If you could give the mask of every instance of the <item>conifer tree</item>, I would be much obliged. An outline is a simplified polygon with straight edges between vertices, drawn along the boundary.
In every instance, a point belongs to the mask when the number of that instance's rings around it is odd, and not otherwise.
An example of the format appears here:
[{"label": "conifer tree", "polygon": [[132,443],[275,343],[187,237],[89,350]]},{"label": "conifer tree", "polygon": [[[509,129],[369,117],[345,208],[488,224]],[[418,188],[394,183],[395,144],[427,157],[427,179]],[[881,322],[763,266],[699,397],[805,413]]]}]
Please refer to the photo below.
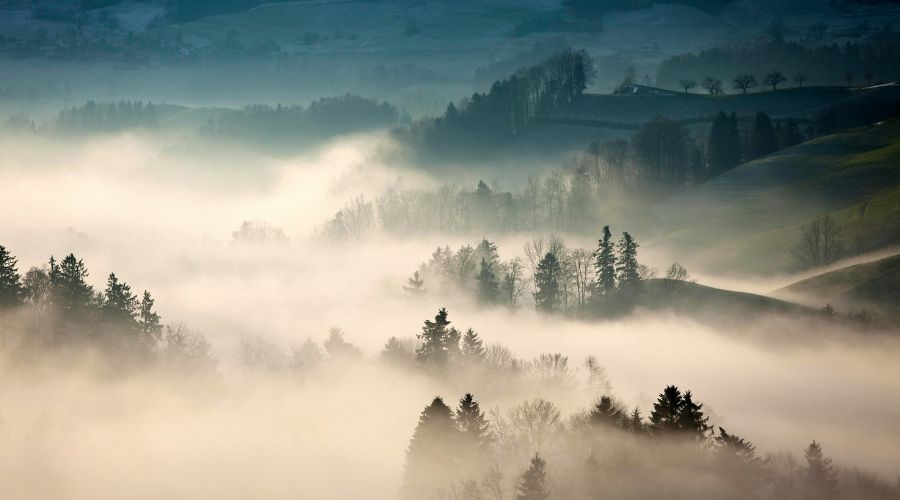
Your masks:
[{"label": "conifer tree", "polygon": [[469,327],[462,338],[461,352],[463,359],[470,362],[481,361],[484,356],[484,352],[483,343],[476,331]]},{"label": "conifer tree", "polygon": [[713,122],[708,139],[707,150],[708,171],[711,176],[720,174],[734,168],[740,163],[741,155],[740,135],[738,131],[736,115],[729,116],[720,111]]},{"label": "conifer tree", "polygon": [[407,281],[407,285],[404,285],[403,288],[407,294],[413,297],[420,297],[426,294],[427,291],[424,287],[424,280],[419,271],[415,271],[411,277]]},{"label": "conifer tree", "polygon": [[614,244],[612,240],[611,233],[609,226],[603,226],[603,235],[599,242],[597,251],[595,253],[595,260],[596,284],[598,295],[606,295],[615,290],[616,284],[616,260]]},{"label": "conifer tree", "polygon": [[620,287],[625,288],[633,286],[640,282],[640,276],[639,265],[637,261],[637,248],[639,246],[630,234],[625,231],[622,238],[618,244],[618,255],[617,259],[618,265],[617,272],[618,274],[617,279]]},{"label": "conifer tree", "polygon": [[529,467],[523,475],[517,487],[515,500],[545,500],[549,498],[549,492],[546,483],[546,462],[536,453],[532,459]]},{"label": "conifer tree", "polygon": [[778,150],[778,142],[775,130],[769,117],[766,113],[761,112],[756,114],[750,136],[747,151],[747,155],[750,160],[766,156]]},{"label": "conifer tree", "polygon": [[154,305],[155,301],[149,292],[144,290],[138,312],[139,328],[140,332],[143,338],[150,342],[154,343],[160,340],[162,330],[161,319],[159,315],[154,310]]},{"label": "conifer tree", "polygon": [[558,306],[559,286],[559,282],[561,271],[561,266],[555,254],[548,252],[539,262],[535,276],[535,285],[536,289],[534,296],[537,310],[544,312],[552,312],[556,311]]},{"label": "conifer tree", "polygon": [[625,414],[616,402],[610,396],[604,395],[597,402],[591,410],[589,414],[589,422],[595,427],[617,427],[622,423],[625,418]]},{"label": "conifer tree", "polygon": [[681,410],[684,404],[684,400],[680,390],[675,385],[670,385],[665,388],[653,405],[653,409],[650,416],[650,427],[654,434],[660,435],[674,433],[678,431],[678,421]]},{"label": "conifer tree", "polygon": [[676,424],[681,432],[687,435],[694,437],[698,440],[702,441],[706,439],[709,428],[708,421],[709,417],[704,416],[702,409],[703,404],[693,402],[693,397],[691,391],[685,391],[683,398],[683,402],[678,415]]},{"label": "conifer tree", "polygon": [[488,422],[485,418],[483,411],[481,411],[478,403],[470,393],[466,393],[463,398],[459,400],[459,405],[456,411],[456,423],[467,448],[473,448],[484,452],[491,442],[491,435]]},{"label": "conifer tree", "polygon": [[628,417],[625,423],[626,430],[633,433],[638,434],[645,432],[646,428],[644,421],[639,408],[636,406]]},{"label": "conifer tree", "polygon": [[25,294],[17,268],[17,259],[2,245],[0,245],[0,309],[13,307],[22,304]]},{"label": "conifer tree", "polygon": [[422,328],[422,332],[416,337],[420,340],[420,344],[416,351],[416,359],[421,363],[428,365],[441,367],[445,365],[448,359],[448,341],[447,336],[450,323],[448,319],[448,313],[445,308],[441,308],[438,312],[433,321],[426,320]]},{"label": "conifer tree", "polygon": [[59,264],[51,256],[50,263],[51,295],[51,301],[62,313],[70,316],[84,314],[94,303],[94,292],[92,287],[85,282],[88,272],[82,260],[78,259],[71,252]]},{"label": "conifer tree", "polygon": [[806,498],[820,500],[827,500],[837,498],[838,490],[838,480],[837,473],[834,469],[831,459],[824,455],[821,445],[813,440],[804,452],[807,465],[803,470],[806,494]]},{"label": "conifer tree", "polygon": [[763,478],[765,473],[762,460],[756,456],[755,447],[749,442],[740,437],[726,432],[723,428],[719,426],[719,435],[714,437],[716,445],[713,451],[713,463],[718,473],[735,486],[734,494],[744,494],[746,498],[753,498],[752,493],[755,488]]},{"label": "conifer tree", "polygon": [[106,320],[116,325],[130,328],[138,326],[135,317],[137,316],[139,303],[137,298],[131,291],[130,286],[126,283],[120,282],[113,272],[108,277],[106,290],[104,291],[101,311]]},{"label": "conifer tree", "polygon": [[457,447],[459,433],[454,423],[452,411],[438,395],[422,412],[406,453],[406,461],[403,480],[403,497],[409,499],[428,498],[436,490],[453,482],[454,472],[457,466]]},{"label": "conifer tree", "polygon": [[482,257],[480,264],[480,270],[476,278],[479,299],[482,304],[492,304],[497,301],[499,289],[495,274],[492,269],[493,263]]}]

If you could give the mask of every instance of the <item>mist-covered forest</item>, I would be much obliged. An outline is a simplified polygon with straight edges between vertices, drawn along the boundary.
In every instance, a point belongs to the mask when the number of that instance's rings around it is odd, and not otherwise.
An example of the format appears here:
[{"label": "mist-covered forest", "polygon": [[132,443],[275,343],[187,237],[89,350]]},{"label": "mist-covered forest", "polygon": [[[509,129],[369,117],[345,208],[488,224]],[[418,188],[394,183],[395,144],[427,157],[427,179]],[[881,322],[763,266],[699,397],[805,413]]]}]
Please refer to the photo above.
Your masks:
[{"label": "mist-covered forest", "polygon": [[898,3],[891,1],[617,1],[548,0],[465,2],[411,1],[14,0],[0,4],[0,345],[0,497],[22,499],[204,498],[445,500],[738,499],[779,500],[900,499],[900,113]]}]

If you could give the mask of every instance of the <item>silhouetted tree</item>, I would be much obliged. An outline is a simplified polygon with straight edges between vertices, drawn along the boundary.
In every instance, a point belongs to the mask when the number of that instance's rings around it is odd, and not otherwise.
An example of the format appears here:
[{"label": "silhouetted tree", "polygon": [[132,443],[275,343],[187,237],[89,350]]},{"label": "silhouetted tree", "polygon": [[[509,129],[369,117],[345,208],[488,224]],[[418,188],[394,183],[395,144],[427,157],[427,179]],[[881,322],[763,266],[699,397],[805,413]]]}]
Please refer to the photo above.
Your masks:
[{"label": "silhouetted tree", "polygon": [[680,79],[679,84],[684,90],[685,94],[689,93],[689,91],[693,89],[697,86],[697,82],[695,80],[687,79]]},{"label": "silhouetted tree", "polygon": [[71,317],[82,315],[87,312],[94,304],[94,295],[93,288],[86,283],[85,279],[89,274],[82,260],[76,258],[73,254],[69,254],[58,264],[51,256],[49,273],[52,287],[51,298],[52,304],[66,316]]},{"label": "silhouetted tree", "polygon": [[469,328],[462,337],[461,352],[463,359],[472,362],[483,360],[484,354],[483,344],[477,333],[471,328]]},{"label": "silhouetted tree", "polygon": [[781,133],[779,138],[780,148],[786,148],[791,147],[804,142],[805,139],[796,120],[792,119],[788,119],[784,124],[784,125],[781,129]]},{"label": "silhouetted tree", "polygon": [[450,324],[446,308],[441,308],[435,317],[434,321],[426,320],[421,332],[417,337],[421,343],[416,350],[416,359],[421,363],[428,365],[440,367],[444,366],[448,359],[448,328]]},{"label": "silhouetted tree", "polygon": [[707,147],[707,156],[709,175],[717,175],[725,172],[740,164],[741,152],[740,136],[737,126],[737,119],[733,113],[730,117],[721,111],[716,117],[710,130]]},{"label": "silhouetted tree", "polygon": [[795,83],[797,83],[798,87],[802,88],[805,82],[809,81],[809,74],[804,72],[802,72],[795,75],[793,79]]},{"label": "silhouetted tree", "polygon": [[722,82],[720,79],[712,77],[706,77],[703,81],[701,85],[707,92],[710,95],[719,95],[723,93],[722,86]]},{"label": "silhouetted tree", "polygon": [[161,318],[154,310],[154,300],[149,292],[144,290],[138,310],[138,316],[139,330],[143,338],[152,344],[156,344],[160,339],[162,331]]},{"label": "silhouetted tree", "polygon": [[436,397],[422,412],[407,449],[402,491],[404,498],[414,499],[431,497],[435,490],[452,484],[454,476],[453,472],[458,465],[457,448],[459,433],[453,419],[453,412],[440,397]]},{"label": "silhouetted tree", "polygon": [[639,171],[643,180],[678,187],[682,187],[685,181],[689,157],[687,148],[688,136],[687,132],[681,124],[664,117],[658,117],[643,126],[633,139],[634,147],[638,162]]},{"label": "silhouetted tree", "polygon": [[107,286],[103,295],[103,302],[101,306],[101,311],[105,319],[114,325],[130,328],[137,328],[137,323],[136,318],[138,311],[139,303],[137,298],[131,291],[130,286],[126,283],[120,282],[113,272],[108,276]]},{"label": "silhouetted tree", "polygon": [[4,246],[0,245],[0,309],[15,307],[23,302],[25,295],[25,290],[22,285],[20,276],[17,269],[17,260]]},{"label": "silhouetted tree", "polygon": [[545,500],[549,498],[549,491],[546,484],[546,462],[536,453],[532,459],[529,468],[522,476],[516,489],[516,500]]},{"label": "silhouetted tree", "polygon": [[617,427],[621,425],[627,417],[621,407],[609,395],[602,395],[588,414],[589,422],[595,427]]},{"label": "silhouetted tree", "polygon": [[719,426],[719,435],[714,437],[716,445],[713,449],[713,462],[718,474],[734,485],[733,494],[740,495],[744,498],[756,498],[753,492],[764,478],[766,472],[763,466],[763,461],[757,456],[753,445],[738,436],[726,432],[723,428]]},{"label": "silhouetted tree", "polygon": [[828,264],[838,259],[842,253],[843,249],[840,227],[834,218],[826,214],[818,217],[814,220],[801,226],[801,236],[793,251],[795,258],[802,267],[816,267]]},{"label": "silhouetted tree", "polygon": [[408,278],[407,285],[404,285],[403,288],[408,295],[415,297],[420,297],[426,294],[426,290],[424,287],[424,278],[422,278],[419,271],[415,271],[412,277]]},{"label": "silhouetted tree", "polygon": [[333,327],[329,329],[329,336],[323,344],[325,350],[330,357],[340,359],[357,358],[362,355],[360,349],[351,343],[347,342],[344,338],[344,332],[339,328]]},{"label": "silhouetted tree", "polygon": [[625,288],[638,284],[641,280],[639,266],[637,259],[637,252],[638,244],[629,233],[625,232],[618,244],[617,271],[617,280],[620,287]]},{"label": "silhouetted tree", "polygon": [[612,240],[611,233],[609,226],[603,226],[603,235],[598,244],[598,248],[595,254],[595,261],[594,266],[595,270],[597,291],[599,295],[606,295],[612,293],[616,287],[616,260],[614,244]]},{"label": "silhouetted tree", "polygon": [[734,78],[733,83],[733,89],[740,89],[742,93],[746,94],[747,90],[754,87],[758,85],[756,78],[752,74],[744,73]]},{"label": "silhouetted tree", "polygon": [[783,74],[779,71],[775,70],[767,74],[763,81],[764,84],[772,87],[772,91],[777,90],[777,86],[786,80]]},{"label": "silhouetted tree", "polygon": [[483,257],[480,263],[480,270],[476,278],[479,300],[484,304],[490,304],[495,303],[498,297],[498,285],[495,274],[492,269],[493,264]]},{"label": "silhouetted tree", "polygon": [[777,151],[778,147],[778,142],[775,130],[769,117],[766,113],[761,112],[756,114],[750,134],[747,155],[750,160],[762,157]]},{"label": "silhouetted tree", "polygon": [[536,290],[534,294],[537,310],[545,312],[552,312],[557,310],[559,302],[561,266],[556,256],[553,252],[549,252],[539,261],[535,275],[535,284]]},{"label": "silhouetted tree", "polygon": [[703,405],[699,403],[694,403],[691,390],[684,393],[682,406],[677,419],[677,425],[680,431],[700,441],[705,440],[710,427],[708,424],[708,417],[704,416],[702,409]]},{"label": "silhouetted tree", "polygon": [[824,456],[821,445],[815,441],[812,441],[805,451],[804,454],[807,464],[803,471],[805,498],[820,500],[826,500],[838,498],[838,481],[837,472],[835,471],[830,458]]},{"label": "silhouetted tree", "polygon": [[456,413],[456,423],[458,428],[465,443],[464,447],[468,449],[474,449],[480,452],[486,451],[491,442],[491,435],[489,424],[480,408],[478,403],[470,393],[466,393],[459,403]]},{"label": "silhouetted tree", "polygon": [[657,400],[653,405],[653,409],[650,416],[650,428],[655,435],[661,435],[677,433],[679,430],[679,418],[684,404],[684,400],[680,390],[675,386],[667,386],[662,393],[658,396]]},{"label": "silhouetted tree", "polygon": [[644,422],[639,408],[636,406],[631,413],[626,419],[625,423],[625,427],[629,432],[638,434],[646,432],[646,425]]}]

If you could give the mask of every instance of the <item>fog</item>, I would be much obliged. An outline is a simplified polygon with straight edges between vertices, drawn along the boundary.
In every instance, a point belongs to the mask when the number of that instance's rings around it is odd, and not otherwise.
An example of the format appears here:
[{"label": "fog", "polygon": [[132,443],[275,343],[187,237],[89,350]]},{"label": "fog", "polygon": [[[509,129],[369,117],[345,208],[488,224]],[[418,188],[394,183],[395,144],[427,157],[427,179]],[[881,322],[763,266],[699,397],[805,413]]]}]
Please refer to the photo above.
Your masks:
[{"label": "fog", "polygon": [[[576,366],[593,354],[605,368],[613,393],[629,408],[638,405],[644,413],[667,383],[691,389],[712,417],[710,421],[751,440],[761,452],[790,451],[797,454],[813,439],[823,443],[836,463],[862,467],[891,478],[900,470],[896,446],[900,431],[900,337],[864,333],[842,324],[827,326],[811,319],[763,318],[751,325],[719,327],[672,313],[637,312],[625,318],[595,322],[536,313],[525,296],[520,309],[482,308],[470,298],[454,294],[407,298],[401,286],[437,246],[470,243],[475,238],[436,234],[425,237],[395,238],[377,234],[362,242],[338,245],[315,237],[319,227],[351,198],[362,194],[371,199],[400,176],[408,186],[434,186],[443,181],[406,165],[385,161],[394,145],[386,134],[346,137],[290,158],[180,152],[151,134],[118,134],[71,142],[7,136],[0,145],[0,207],[0,241],[18,257],[21,272],[72,251],[88,265],[90,283],[100,290],[111,271],[138,290],[151,289],[164,323],[183,323],[212,342],[221,375],[204,377],[150,371],[112,378],[95,375],[89,361],[60,369],[49,361],[25,369],[11,364],[0,369],[0,480],[10,498],[396,498],[407,446],[420,410],[438,393],[451,405],[465,392],[474,392],[483,408],[505,408],[538,396],[554,401],[566,417],[591,405],[600,394],[580,382],[561,390],[531,384],[503,392],[453,377],[420,376],[376,362],[378,354],[388,337],[413,337],[441,306],[447,308],[454,326],[475,329],[486,343],[502,343],[525,361],[544,353],[563,353]],[[364,361],[335,363],[299,378],[282,374],[250,373],[238,366],[234,348],[244,337],[261,337],[288,351],[308,338],[321,343],[335,325],[363,351]],[[244,220],[264,222],[283,229],[290,242],[266,245],[234,242],[232,236]],[[521,255],[526,234],[491,235],[504,258]],[[736,283],[748,290],[759,284]]]}]

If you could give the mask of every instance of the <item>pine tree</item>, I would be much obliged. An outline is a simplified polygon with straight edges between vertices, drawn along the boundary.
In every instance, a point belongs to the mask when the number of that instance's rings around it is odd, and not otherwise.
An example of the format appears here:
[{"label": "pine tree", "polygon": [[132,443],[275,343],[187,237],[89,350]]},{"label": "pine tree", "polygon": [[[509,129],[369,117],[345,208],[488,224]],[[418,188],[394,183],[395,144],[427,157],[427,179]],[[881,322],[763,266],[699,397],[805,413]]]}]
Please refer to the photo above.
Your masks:
[{"label": "pine tree", "polygon": [[546,473],[545,471],[546,463],[537,453],[531,460],[530,466],[523,475],[517,487],[515,500],[545,500],[549,498],[549,492],[546,483]]},{"label": "pine tree", "polygon": [[476,278],[479,299],[482,304],[494,304],[497,300],[499,289],[495,274],[492,269],[493,263],[482,257],[480,264],[480,271]]},{"label": "pine tree", "polygon": [[628,431],[632,433],[639,434],[644,433],[646,429],[646,426],[644,422],[639,408],[636,406],[628,417],[625,423],[625,426]]},{"label": "pine tree", "polygon": [[741,157],[740,136],[737,127],[736,115],[727,116],[724,112],[720,112],[716,117],[710,130],[707,147],[707,158],[709,175],[714,176],[727,171],[737,166],[740,162]]},{"label": "pine tree", "polygon": [[458,437],[459,433],[453,419],[453,412],[443,401],[441,397],[436,397],[422,412],[406,453],[406,461],[403,482],[403,497],[410,499],[427,498],[437,489],[452,483],[457,464]]},{"label": "pine tree", "polygon": [[593,427],[616,427],[623,423],[625,416],[623,411],[610,396],[604,395],[597,402],[591,410],[589,414],[589,421]]},{"label": "pine tree", "polygon": [[472,362],[481,361],[484,356],[484,352],[483,343],[476,332],[470,327],[465,333],[462,339],[461,353],[463,358],[467,361]]},{"label": "pine tree", "polygon": [[752,444],[740,437],[726,432],[723,428],[719,426],[719,435],[714,438],[716,445],[713,451],[713,463],[720,475],[735,485],[735,494],[742,493],[748,498],[754,498],[752,493],[763,477],[765,473],[762,460],[756,456],[755,448]]},{"label": "pine tree", "polygon": [[595,260],[596,284],[598,295],[606,295],[613,292],[616,287],[616,260],[614,244],[612,240],[610,229],[608,225],[603,227],[603,237],[599,241],[597,250],[595,253]]},{"label": "pine tree", "polygon": [[747,155],[750,160],[766,156],[778,150],[778,142],[775,130],[769,117],[766,113],[760,112],[755,117],[749,140]]},{"label": "pine tree", "polygon": [[625,232],[622,238],[618,244],[618,258],[617,279],[620,287],[625,288],[633,286],[640,282],[640,278],[639,265],[637,261],[637,248],[639,246],[629,233]]},{"label": "pine tree", "polygon": [[650,428],[654,434],[658,435],[671,434],[679,431],[678,422],[681,410],[684,404],[684,400],[680,390],[675,386],[667,386],[653,405],[653,409],[650,416]]},{"label": "pine tree", "polygon": [[456,419],[457,427],[462,435],[466,447],[470,449],[474,448],[481,452],[486,450],[491,441],[491,434],[487,420],[485,419],[483,411],[481,411],[478,403],[470,393],[466,393],[464,397],[459,401],[459,405],[456,411]]},{"label": "pine tree", "polygon": [[120,282],[113,272],[108,277],[107,286],[103,296],[103,302],[101,306],[101,311],[106,320],[116,325],[131,328],[137,327],[136,317],[139,305],[137,297],[131,291],[130,286],[126,283]]},{"label": "pine tree", "polygon": [[535,276],[535,283],[536,291],[534,295],[537,310],[544,312],[552,312],[556,311],[558,306],[559,286],[559,282],[561,271],[560,264],[555,254],[549,252],[539,262]]},{"label": "pine tree", "polygon": [[420,344],[416,351],[416,359],[421,363],[428,365],[441,367],[445,365],[448,359],[448,347],[447,336],[450,323],[448,319],[448,313],[445,308],[441,308],[438,312],[433,321],[425,320],[421,333],[416,337],[420,340]]},{"label": "pine tree", "polygon": [[138,312],[139,329],[143,338],[152,343],[157,343],[160,339],[162,330],[161,319],[159,315],[154,310],[154,305],[155,301],[149,292],[144,290]]},{"label": "pine tree", "polygon": [[407,284],[403,288],[407,294],[413,297],[420,297],[425,295],[427,291],[424,287],[424,280],[421,276],[419,271],[415,271],[412,276],[407,280]]},{"label": "pine tree", "polygon": [[810,499],[825,500],[837,498],[838,488],[838,479],[830,458],[825,457],[821,445],[813,440],[804,453],[807,464],[803,471],[804,475],[806,493],[806,497]]},{"label": "pine tree", "polygon": [[94,303],[94,295],[93,288],[84,281],[89,274],[82,260],[78,259],[71,252],[58,264],[51,256],[50,263],[50,276],[52,289],[51,294],[51,301],[62,313],[71,317],[86,313]]},{"label": "pine tree", "polygon": [[0,245],[0,309],[13,307],[22,304],[25,294],[17,268],[17,260],[4,246]]}]

